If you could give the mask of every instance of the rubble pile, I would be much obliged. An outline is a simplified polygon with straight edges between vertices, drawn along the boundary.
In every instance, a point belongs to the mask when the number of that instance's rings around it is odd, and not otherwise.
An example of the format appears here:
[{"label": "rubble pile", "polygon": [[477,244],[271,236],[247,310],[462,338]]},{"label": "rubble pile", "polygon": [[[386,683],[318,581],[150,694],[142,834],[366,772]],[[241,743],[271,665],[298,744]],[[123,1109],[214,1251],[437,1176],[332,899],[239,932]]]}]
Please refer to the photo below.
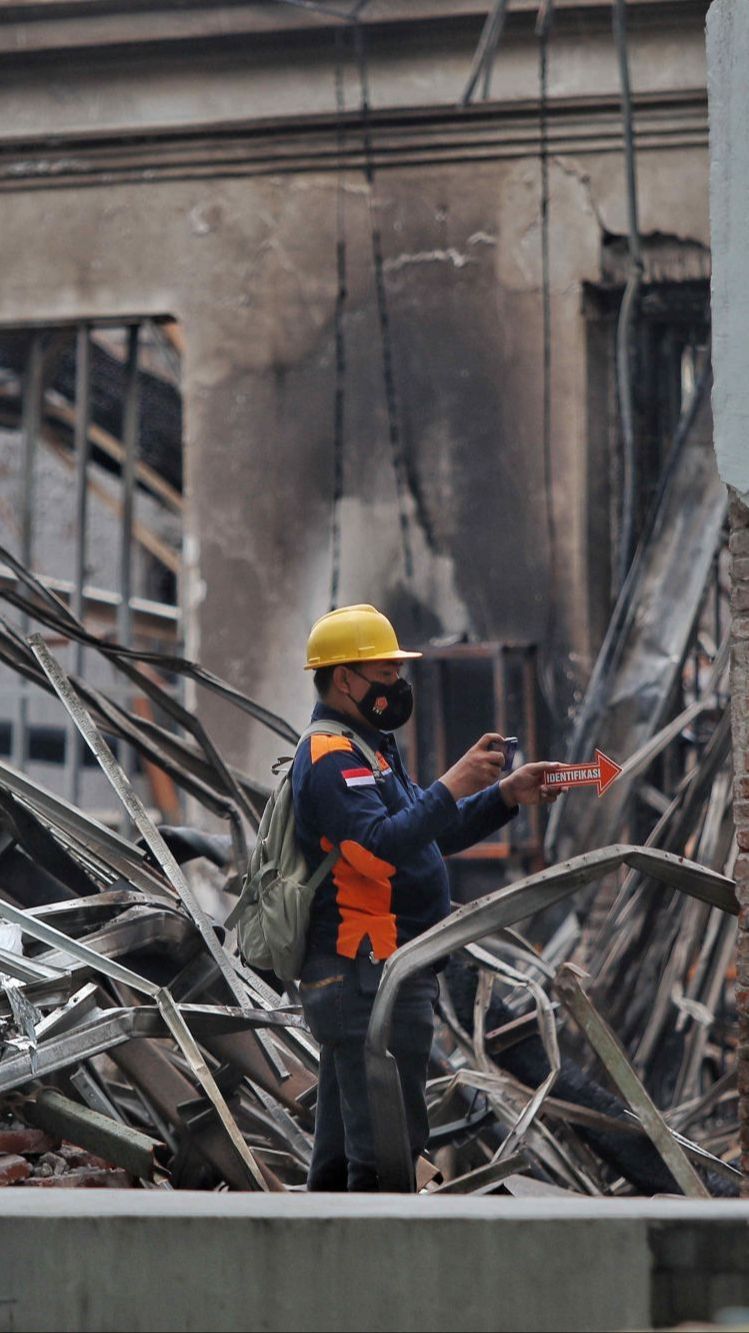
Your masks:
[{"label": "rubble pile", "polygon": [[[103,768],[133,826],[131,837],[111,829],[5,763],[0,770],[0,1184],[13,1187],[96,1187],[275,1191],[303,1189],[311,1151],[319,1053],[302,1017],[298,992],[244,966],[223,920],[233,906],[265,794],[263,786],[227,765],[199,723],[163,682],[189,676],[279,736],[287,753],[297,736],[288,724],[192,662],[123,648],[88,634],[59,599],[5,551],[0,552],[17,580],[2,595],[39,633],[29,637],[2,620],[0,658],[27,679],[59,696]],[[428,1090],[432,1129],[428,1159],[419,1163],[418,1186],[429,1192],[728,1195],[738,1193],[735,1044],[730,971],[737,910],[731,877],[730,777],[724,677],[727,653],[691,615],[698,650],[709,659],[708,682],[698,699],[647,729],[638,710],[640,747],[624,773],[659,813],[642,845],[610,828],[594,853],[567,846],[575,807],[551,829],[568,858],[457,911],[448,928],[464,932],[442,971],[440,1013]],[[123,739],[228,828],[224,835],[153,823],[107,746]],[[67,680],[48,646],[73,639],[106,655],[130,686],[158,710],[147,717],[80,680]],[[666,793],[653,788],[653,769],[676,745],[684,761]],[[208,864],[224,908],[208,914],[198,884]],[[373,1114],[385,1124],[393,1108],[373,1078]],[[427,933],[438,952],[446,923]],[[685,729],[699,722],[703,731],[684,742]]]}]

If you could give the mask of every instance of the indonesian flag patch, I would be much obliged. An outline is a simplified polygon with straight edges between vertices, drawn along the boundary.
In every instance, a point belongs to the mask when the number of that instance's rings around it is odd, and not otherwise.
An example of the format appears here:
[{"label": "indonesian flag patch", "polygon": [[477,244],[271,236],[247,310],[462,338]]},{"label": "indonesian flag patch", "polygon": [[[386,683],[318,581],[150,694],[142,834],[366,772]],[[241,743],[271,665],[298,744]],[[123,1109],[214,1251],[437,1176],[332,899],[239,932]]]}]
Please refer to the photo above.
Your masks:
[{"label": "indonesian flag patch", "polygon": [[341,770],[341,775],[345,782],[347,787],[372,786],[376,786],[376,780],[370,768],[353,768],[346,770]]}]

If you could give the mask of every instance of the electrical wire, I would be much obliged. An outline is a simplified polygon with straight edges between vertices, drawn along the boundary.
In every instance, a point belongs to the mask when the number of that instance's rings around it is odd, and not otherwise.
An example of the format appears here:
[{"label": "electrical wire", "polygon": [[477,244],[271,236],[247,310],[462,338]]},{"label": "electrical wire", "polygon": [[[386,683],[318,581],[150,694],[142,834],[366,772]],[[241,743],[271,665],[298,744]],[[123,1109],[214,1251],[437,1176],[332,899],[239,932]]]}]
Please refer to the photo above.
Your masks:
[{"label": "electrical wire", "polygon": [[624,137],[628,216],[629,273],[620,311],[617,329],[617,378],[623,450],[623,487],[618,567],[618,588],[623,587],[633,554],[636,477],[635,432],[633,396],[631,342],[643,272],[643,262],[639,231],[636,166],[633,115],[628,56],[626,18],[626,0],[613,0],[612,24],[619,66]]},{"label": "electrical wire", "polygon": [[550,186],[548,136],[548,47],[553,10],[550,4],[539,12],[539,121],[540,191],[540,221],[542,296],[542,440],[547,529],[547,555],[549,575],[548,609],[545,636],[545,651],[542,655],[539,679],[550,713],[555,714],[556,692],[554,673],[558,587],[558,547],[554,503],[552,436],[552,329],[550,251]]},{"label": "electrical wire", "polygon": [[543,425],[542,429],[548,541],[550,568],[555,569],[557,543],[553,499],[552,447],[551,438],[551,403],[552,340],[551,317],[550,262],[550,189],[548,143],[548,32],[543,32],[539,42],[540,167],[541,182],[540,223],[542,279],[543,375]]},{"label": "electrical wire", "polygon": [[336,210],[336,255],[337,289],[334,317],[335,339],[335,381],[333,451],[334,477],[332,527],[332,557],[330,599],[330,610],[337,609],[340,587],[341,561],[341,510],[344,491],[345,406],[346,358],[344,318],[347,296],[346,245],[345,228],[345,196],[343,169],[346,133],[345,124],[345,96],[344,81],[345,29],[337,29],[335,36],[335,81],[336,95],[338,164]]},{"label": "electrical wire", "polygon": [[388,423],[388,432],[397,497],[405,575],[409,583],[414,577],[414,565],[407,495],[409,488],[399,423],[397,396],[393,363],[392,342],[385,277],[381,234],[376,214],[374,155],[372,149],[368,68],[364,29],[358,23],[354,28],[361,94],[361,113],[364,148],[364,168],[368,187],[369,213],[376,297],[381,339],[383,376]]}]

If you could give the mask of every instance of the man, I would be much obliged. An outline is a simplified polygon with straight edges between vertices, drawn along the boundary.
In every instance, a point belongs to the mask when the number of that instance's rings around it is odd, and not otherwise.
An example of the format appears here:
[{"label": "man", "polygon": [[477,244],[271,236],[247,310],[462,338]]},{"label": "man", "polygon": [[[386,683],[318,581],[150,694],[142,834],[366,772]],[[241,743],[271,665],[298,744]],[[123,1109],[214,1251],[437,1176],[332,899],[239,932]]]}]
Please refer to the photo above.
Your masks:
[{"label": "man", "polygon": [[[450,912],[449,887],[443,857],[478,842],[513,818],[519,805],[553,801],[558,793],[543,785],[544,763],[530,763],[503,777],[502,736],[486,733],[441,778],[424,791],[410,781],[391,733],[409,719],[413,703],[411,687],[400,675],[401,663],[422,654],[401,650],[392,624],[371,605],[337,609],[315,622],[308,643],[306,670],[313,670],[319,699],[311,720],[334,719],[351,727],[351,736],[312,735],[299,747],[292,775],[297,834],[312,871],[335,846],[341,856],[315,894],[300,986],[305,1016],[321,1050],[314,1148],[308,1183],[309,1190],[376,1190],[378,1184],[364,1063],[364,1041],[383,962],[397,948],[445,917]],[[402,985],[396,1003],[390,1048],[398,1064],[414,1163],[427,1144],[428,1128],[425,1090],[438,982],[433,968]],[[376,754],[379,771],[376,775],[356,743],[359,737]]]}]

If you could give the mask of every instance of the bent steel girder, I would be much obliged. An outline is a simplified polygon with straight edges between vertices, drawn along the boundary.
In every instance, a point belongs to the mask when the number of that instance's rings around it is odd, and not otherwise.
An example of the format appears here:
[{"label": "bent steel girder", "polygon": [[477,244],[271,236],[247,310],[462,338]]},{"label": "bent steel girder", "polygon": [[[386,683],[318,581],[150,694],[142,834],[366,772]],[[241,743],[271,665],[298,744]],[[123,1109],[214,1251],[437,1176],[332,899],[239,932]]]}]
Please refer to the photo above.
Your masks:
[{"label": "bent steel girder", "polygon": [[137,1036],[164,1036],[164,1026],[158,1008],[145,1005],[129,1009],[96,1009],[83,1025],[40,1044],[35,1051],[24,1052],[4,1059],[0,1065],[0,1094],[21,1086],[32,1079],[45,1077],[80,1061],[110,1050],[118,1044]]},{"label": "bent steel girder", "polygon": [[[140,1037],[164,1038],[172,1033],[162,1007],[143,1004],[136,1007],[94,1008],[80,1025],[40,1042],[35,1050],[5,1057],[0,1064],[0,1093],[6,1093],[33,1079],[40,1079],[99,1054],[108,1052],[121,1043]],[[183,1005],[180,1011],[190,1031],[201,1038],[257,1028],[301,1026],[303,1018],[291,1013],[241,1009],[237,1007],[205,1005]]]},{"label": "bent steel girder", "polygon": [[511,926],[624,864],[736,916],[739,910],[733,881],[713,870],[659,849],[623,844],[614,844],[576,857],[528,877],[463,907],[395,952],[385,964],[369,1022],[365,1051],[369,1097],[381,1190],[414,1191],[413,1172],[400,1080],[395,1060],[388,1049],[395,1000],[401,985],[418,971],[439,961],[452,951],[474,942],[487,933]]},{"label": "bent steel girder", "polygon": [[[150,951],[168,956],[176,966],[187,961],[200,948],[200,940],[191,921],[183,915],[160,904],[156,907],[137,906],[126,911],[98,931],[83,937],[88,948],[102,958],[116,959],[137,951]],[[62,947],[40,955],[39,961],[48,966],[67,969],[81,977],[97,970],[91,963],[80,959],[71,966],[69,951]]]}]

